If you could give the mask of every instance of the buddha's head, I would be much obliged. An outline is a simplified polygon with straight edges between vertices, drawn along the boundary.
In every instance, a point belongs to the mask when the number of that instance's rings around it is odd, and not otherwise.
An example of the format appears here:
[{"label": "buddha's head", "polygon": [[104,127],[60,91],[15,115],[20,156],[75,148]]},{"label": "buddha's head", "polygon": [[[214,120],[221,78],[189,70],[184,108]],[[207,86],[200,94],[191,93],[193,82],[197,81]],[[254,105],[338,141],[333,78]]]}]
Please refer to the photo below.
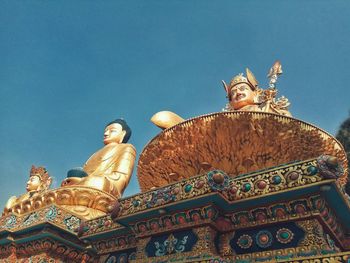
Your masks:
[{"label": "buddha's head", "polygon": [[255,87],[248,81],[246,77],[243,76],[243,74],[239,74],[232,79],[228,88],[227,93],[228,98],[230,104],[233,109],[238,110],[245,106],[254,104],[254,100],[257,95],[255,91]]},{"label": "buddha's head", "polygon": [[30,176],[28,181],[27,184],[26,189],[28,192],[44,190],[48,189],[50,187],[52,180],[48,173],[44,167],[37,167],[37,168],[33,165],[30,172]]},{"label": "buddha's head", "polygon": [[110,143],[127,143],[131,135],[131,130],[129,126],[127,124],[125,120],[121,119],[116,119],[106,125],[104,133],[104,139],[103,141],[105,145],[109,144]]}]

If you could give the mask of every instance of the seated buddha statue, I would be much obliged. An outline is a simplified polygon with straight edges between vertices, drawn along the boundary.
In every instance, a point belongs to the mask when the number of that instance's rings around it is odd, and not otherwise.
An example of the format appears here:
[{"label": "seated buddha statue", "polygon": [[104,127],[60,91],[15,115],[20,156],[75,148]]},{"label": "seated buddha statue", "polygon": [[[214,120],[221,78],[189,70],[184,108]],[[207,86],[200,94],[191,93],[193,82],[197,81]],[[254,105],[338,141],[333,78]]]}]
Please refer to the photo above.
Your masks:
[{"label": "seated buddha statue", "polygon": [[[30,201],[31,198],[41,194],[45,191],[48,190],[52,182],[52,178],[49,175],[47,171],[44,167],[35,167],[33,164],[30,171],[29,179],[26,187],[27,193],[24,194],[19,197],[14,196],[10,197],[6,204],[4,211],[5,213],[8,212],[16,210],[16,206],[18,206],[25,201]],[[20,210],[23,208],[19,207],[17,208]]]},{"label": "seated buddha statue", "polygon": [[62,187],[76,185],[81,186],[85,186],[104,191],[118,198],[120,198],[128,184],[131,177],[136,156],[135,148],[130,144],[127,143],[131,135],[131,130],[124,119],[117,119],[106,125],[104,133],[104,147],[92,155],[86,162],[81,170],[75,169],[68,172],[68,177],[61,184]]}]

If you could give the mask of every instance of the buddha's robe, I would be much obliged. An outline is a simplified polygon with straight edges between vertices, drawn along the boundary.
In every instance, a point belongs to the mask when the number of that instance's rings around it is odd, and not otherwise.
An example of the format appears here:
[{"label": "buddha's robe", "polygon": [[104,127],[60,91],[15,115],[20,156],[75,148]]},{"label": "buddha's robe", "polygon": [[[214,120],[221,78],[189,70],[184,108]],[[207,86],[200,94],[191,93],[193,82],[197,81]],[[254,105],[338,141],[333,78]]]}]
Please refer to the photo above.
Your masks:
[{"label": "buddha's robe", "polygon": [[131,177],[136,156],[135,148],[130,144],[109,143],[90,157],[85,164],[83,168],[88,175],[88,176],[81,178],[67,178],[66,181],[68,181],[66,185],[83,185],[109,193],[118,198],[120,198],[129,182]]}]

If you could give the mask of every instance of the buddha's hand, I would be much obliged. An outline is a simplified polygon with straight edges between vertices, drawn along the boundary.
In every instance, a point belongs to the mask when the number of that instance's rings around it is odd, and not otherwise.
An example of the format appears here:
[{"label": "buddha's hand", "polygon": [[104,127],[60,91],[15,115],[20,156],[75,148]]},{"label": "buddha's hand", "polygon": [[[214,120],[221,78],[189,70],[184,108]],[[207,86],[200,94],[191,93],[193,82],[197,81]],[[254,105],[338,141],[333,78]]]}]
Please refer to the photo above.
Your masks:
[{"label": "buddha's hand", "polygon": [[80,183],[82,179],[83,178],[77,177],[71,177],[64,179],[61,184],[61,187],[73,185],[76,185]]}]

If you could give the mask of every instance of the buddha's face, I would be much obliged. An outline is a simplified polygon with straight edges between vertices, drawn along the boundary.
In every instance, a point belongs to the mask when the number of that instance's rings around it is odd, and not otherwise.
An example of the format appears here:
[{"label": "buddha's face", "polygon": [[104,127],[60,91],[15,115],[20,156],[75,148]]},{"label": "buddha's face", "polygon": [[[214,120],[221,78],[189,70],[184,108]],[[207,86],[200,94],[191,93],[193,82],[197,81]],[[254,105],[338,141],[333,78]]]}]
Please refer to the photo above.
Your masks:
[{"label": "buddha's face", "polygon": [[248,105],[253,105],[254,103],[255,92],[248,85],[244,83],[241,83],[236,85],[231,89],[230,94],[231,99],[230,103],[236,111],[237,110]]},{"label": "buddha's face", "polygon": [[39,176],[33,175],[32,177],[31,175],[27,183],[26,189],[29,193],[29,191],[34,191],[38,190],[41,184],[41,180],[40,180]]},{"label": "buddha's face", "polygon": [[113,142],[117,143],[121,143],[123,140],[126,133],[125,129],[124,131],[121,125],[117,123],[112,123],[114,124],[111,124],[105,128],[104,137],[104,144],[106,145]]}]

